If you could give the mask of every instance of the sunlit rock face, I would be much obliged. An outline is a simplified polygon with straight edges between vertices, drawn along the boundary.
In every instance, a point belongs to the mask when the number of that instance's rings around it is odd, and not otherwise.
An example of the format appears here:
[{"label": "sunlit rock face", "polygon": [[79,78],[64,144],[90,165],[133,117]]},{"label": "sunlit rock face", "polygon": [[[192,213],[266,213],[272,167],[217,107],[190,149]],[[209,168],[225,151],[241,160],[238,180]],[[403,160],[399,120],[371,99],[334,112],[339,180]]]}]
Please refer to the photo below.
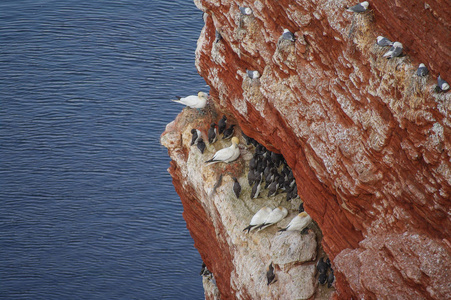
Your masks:
[{"label": "sunlit rock face", "polygon": [[[202,258],[214,275],[217,288],[222,298],[326,298],[333,294],[338,298],[407,298],[442,299],[451,293],[450,279],[451,119],[451,93],[435,93],[437,74],[451,83],[451,6],[449,2],[432,3],[402,0],[393,2],[379,1],[370,2],[369,11],[359,14],[346,12],[345,7],[356,4],[342,1],[256,1],[245,3],[230,1],[196,1],[196,5],[205,13],[205,26],[200,34],[196,55],[196,66],[211,88],[209,105],[203,114],[187,109],[168,127],[161,139],[172,159],[170,172],[185,208],[184,217]],[[272,151],[283,154],[295,177],[300,198],[289,202],[272,198],[250,199],[250,187],[246,185],[248,163],[254,150],[241,139],[241,157],[231,164],[204,166],[216,150],[230,145],[230,140],[209,145],[204,155],[189,145],[191,128],[200,127],[206,136],[210,122],[219,120],[224,113],[237,127],[236,136],[242,131]],[[247,236],[241,231],[261,206],[281,204],[290,210],[284,223]],[[276,230],[295,216],[300,200],[321,231],[314,229],[306,235],[283,235]],[[331,260],[336,277],[333,291],[317,284],[314,266],[323,249]],[[378,35],[403,43],[403,55],[389,60],[381,56],[388,50],[375,44]],[[285,238],[291,246],[306,249],[302,259],[291,251],[282,255],[281,238]],[[243,183],[243,198],[239,200],[232,197],[233,175]],[[266,268],[272,260],[275,265],[276,283],[266,286]],[[414,73],[421,62],[429,68],[429,75],[420,79]],[[295,43],[281,38],[284,28],[295,34]],[[238,6],[250,6],[252,15],[241,15]],[[261,77],[250,79],[245,70],[257,70]],[[302,282],[303,289],[291,286],[289,282]],[[215,30],[221,34],[222,39],[215,42]],[[222,173],[222,183],[212,192]]]}]

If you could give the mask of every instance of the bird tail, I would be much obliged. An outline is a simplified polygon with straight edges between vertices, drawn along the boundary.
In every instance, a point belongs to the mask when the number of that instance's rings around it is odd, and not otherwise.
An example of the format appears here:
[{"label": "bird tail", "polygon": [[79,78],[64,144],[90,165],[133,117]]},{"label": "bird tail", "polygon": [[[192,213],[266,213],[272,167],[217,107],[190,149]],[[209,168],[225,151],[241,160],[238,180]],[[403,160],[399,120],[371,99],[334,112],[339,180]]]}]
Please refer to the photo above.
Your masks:
[{"label": "bird tail", "polygon": [[247,230],[247,233],[251,232],[249,231],[256,225],[250,225],[248,226],[242,230],[245,231]]},{"label": "bird tail", "polygon": [[178,96],[175,97],[178,99],[174,100],[171,100],[171,101],[179,103],[181,103],[180,100],[182,97]]},{"label": "bird tail", "polygon": [[263,229],[268,225],[270,224],[264,223],[260,225],[255,228],[259,230],[259,231]]},{"label": "bird tail", "polygon": [[277,232],[283,232],[287,230],[289,228],[287,227],[282,229],[281,229]]},{"label": "bird tail", "polygon": [[208,165],[217,163],[220,161],[215,161],[213,158],[207,161],[204,162]]}]

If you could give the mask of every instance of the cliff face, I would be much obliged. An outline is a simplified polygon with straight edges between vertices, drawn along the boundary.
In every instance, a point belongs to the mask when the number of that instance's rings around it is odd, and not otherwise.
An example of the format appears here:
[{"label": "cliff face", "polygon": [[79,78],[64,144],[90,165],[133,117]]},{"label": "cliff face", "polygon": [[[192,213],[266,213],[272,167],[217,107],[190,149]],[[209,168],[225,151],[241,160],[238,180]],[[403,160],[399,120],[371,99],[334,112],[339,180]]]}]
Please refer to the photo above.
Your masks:
[{"label": "cliff face", "polygon": [[[204,168],[201,161],[206,157],[197,158],[198,168],[185,169],[187,162],[195,156],[189,146],[189,130],[197,126],[207,132],[210,120],[217,121],[223,112],[248,135],[271,150],[282,154],[293,171],[304,207],[322,231],[322,247],[331,259],[336,275],[335,287],[339,298],[384,298],[388,297],[445,299],[451,292],[450,256],[451,142],[451,93],[433,93],[438,74],[451,83],[451,4],[401,0],[391,3],[372,1],[368,12],[357,14],[346,12],[344,6],[356,4],[340,1],[260,1],[248,3],[221,1],[194,1],[206,14],[196,53],[196,66],[211,88],[212,103],[205,117],[186,110],[168,128],[162,139],[173,160],[170,171],[185,208],[184,216],[199,252],[213,274],[222,297],[255,298],[257,289],[273,295],[288,295],[288,288],[266,289],[252,275],[250,270],[259,270],[274,257],[274,249],[262,252],[261,239],[268,239],[269,247],[275,243],[274,232],[260,234],[252,247],[239,231],[262,203],[256,203],[254,207],[227,204],[224,198],[213,199],[206,189],[212,189],[220,173],[243,175],[247,150],[243,152],[240,161],[220,168]],[[291,262],[278,265],[282,275],[305,267],[299,274],[312,273],[308,280],[315,277],[314,270],[309,271],[318,253],[312,250],[310,256],[304,259],[293,257]],[[404,45],[405,56],[388,60],[381,56],[388,50],[374,44],[378,34],[399,41]],[[430,69],[430,75],[425,78],[414,76],[416,69],[422,61]],[[316,281],[310,284],[314,293],[305,292],[298,298],[330,296],[317,290]],[[295,43],[279,39],[285,27],[295,33]],[[259,257],[248,271],[242,267],[251,256],[249,251],[257,251]],[[239,14],[238,5],[252,7],[253,13],[248,16]],[[259,71],[262,77],[252,80],[246,76],[246,69]],[[311,241],[297,241],[299,247],[313,246],[314,234]],[[202,180],[194,181],[196,171],[202,171]],[[215,29],[221,34],[222,40],[215,42]],[[291,213],[295,212],[295,203],[290,203]],[[210,147],[207,151],[211,156],[215,149]]]}]

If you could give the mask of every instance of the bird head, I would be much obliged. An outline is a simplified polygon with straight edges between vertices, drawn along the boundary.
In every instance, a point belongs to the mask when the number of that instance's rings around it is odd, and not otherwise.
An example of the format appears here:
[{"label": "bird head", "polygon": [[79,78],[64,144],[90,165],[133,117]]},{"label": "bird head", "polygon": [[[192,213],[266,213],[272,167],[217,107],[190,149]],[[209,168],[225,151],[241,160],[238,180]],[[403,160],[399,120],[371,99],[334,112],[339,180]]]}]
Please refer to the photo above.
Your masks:
[{"label": "bird head", "polygon": [[369,3],[368,1],[365,1],[360,4],[366,9],[368,9]]},{"label": "bird head", "polygon": [[302,212],[298,214],[298,216],[303,218],[307,216],[308,214],[306,212]]},{"label": "bird head", "polygon": [[232,140],[232,144],[238,145],[239,143],[239,139],[237,137],[233,137]]}]

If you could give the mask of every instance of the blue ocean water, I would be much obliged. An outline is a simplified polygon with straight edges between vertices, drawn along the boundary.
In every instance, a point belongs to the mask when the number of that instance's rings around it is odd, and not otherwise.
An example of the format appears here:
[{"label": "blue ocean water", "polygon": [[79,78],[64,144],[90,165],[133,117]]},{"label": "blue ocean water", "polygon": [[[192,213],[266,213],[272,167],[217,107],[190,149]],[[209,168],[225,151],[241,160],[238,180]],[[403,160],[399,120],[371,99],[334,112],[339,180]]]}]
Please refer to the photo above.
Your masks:
[{"label": "blue ocean water", "polygon": [[166,170],[169,166],[168,151],[159,144],[159,138],[165,127],[181,110],[182,106],[168,101],[176,95],[189,95],[208,88],[194,67],[194,53],[198,36],[203,25],[202,14],[191,1],[181,0],[172,1],[138,0],[130,1],[80,0],[1,0],[0,9],[0,299],[202,299],[203,293],[200,272],[201,261],[182,217],[182,206]]}]

